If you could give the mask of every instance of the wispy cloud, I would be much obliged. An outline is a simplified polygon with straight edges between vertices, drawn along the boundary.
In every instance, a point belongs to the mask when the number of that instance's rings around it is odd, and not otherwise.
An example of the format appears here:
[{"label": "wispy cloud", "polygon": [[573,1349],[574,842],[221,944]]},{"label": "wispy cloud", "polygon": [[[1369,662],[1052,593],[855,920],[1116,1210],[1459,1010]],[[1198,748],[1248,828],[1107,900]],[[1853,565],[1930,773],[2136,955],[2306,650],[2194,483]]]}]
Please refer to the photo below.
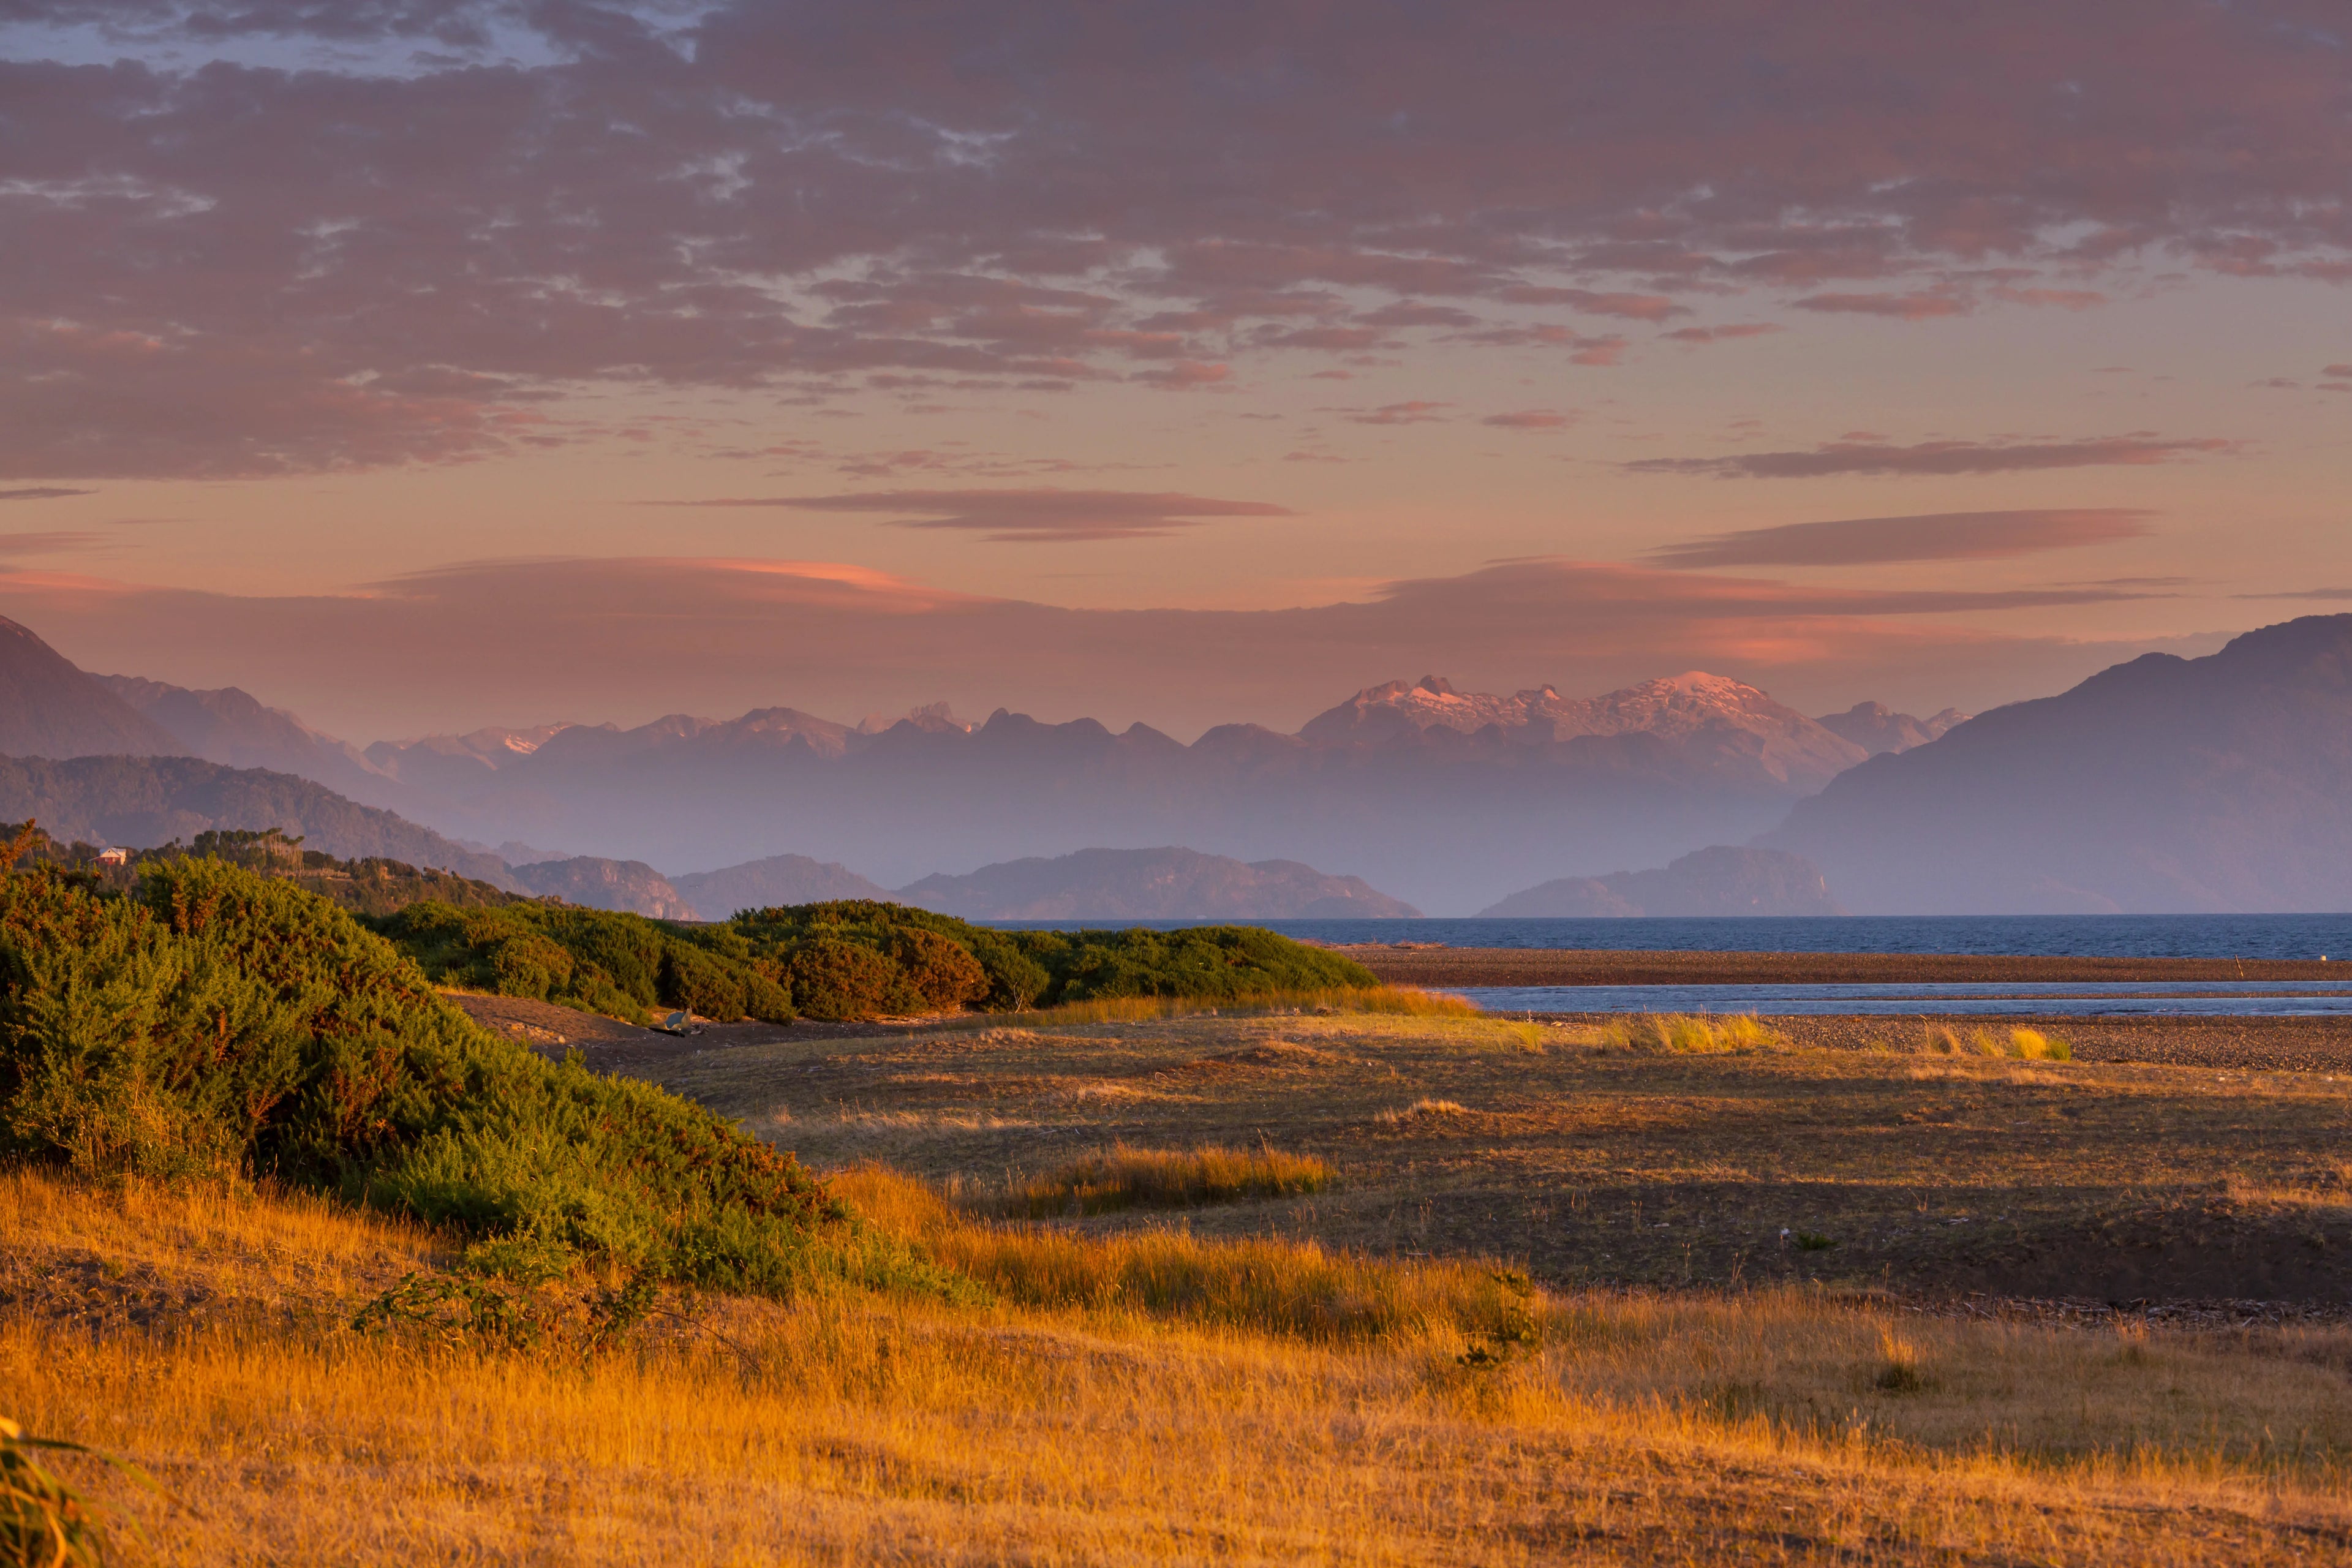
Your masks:
[{"label": "wispy cloud", "polygon": [[0,557],[49,554],[89,548],[106,542],[110,536],[102,532],[88,531],[54,531],[0,533]]},{"label": "wispy cloud", "polygon": [[2352,601],[2352,587],[2324,587],[2302,590],[2236,595],[2231,596],[2242,600],[2293,600],[2329,602]]},{"label": "wispy cloud", "polygon": [[1866,518],[1805,522],[1724,533],[1660,547],[1646,556],[1654,564],[1679,569],[1760,565],[1820,566],[1998,558],[2147,537],[2152,512],[2124,509],[2042,509]]},{"label": "wispy cloud", "polygon": [[1286,518],[1298,515],[1290,509],[1267,502],[1213,499],[1178,493],[1043,489],[1024,489],[907,490],[809,496],[722,498],[645,504],[705,508],[772,508],[811,511],[886,515],[900,527],[981,532],[989,542],[1034,543],[1158,537],[1226,518]]},{"label": "wispy cloud", "polygon": [[1935,440],[1904,446],[1879,440],[1838,440],[1811,449],[1741,454],[1723,457],[1640,459],[1621,466],[1631,472],[1709,476],[1726,479],[1812,478],[1843,475],[1951,477],[2101,466],[2147,466],[2233,450],[2241,444],[2223,438],[2166,438],[2144,432],[2120,436],[2051,441],[1986,441]]}]

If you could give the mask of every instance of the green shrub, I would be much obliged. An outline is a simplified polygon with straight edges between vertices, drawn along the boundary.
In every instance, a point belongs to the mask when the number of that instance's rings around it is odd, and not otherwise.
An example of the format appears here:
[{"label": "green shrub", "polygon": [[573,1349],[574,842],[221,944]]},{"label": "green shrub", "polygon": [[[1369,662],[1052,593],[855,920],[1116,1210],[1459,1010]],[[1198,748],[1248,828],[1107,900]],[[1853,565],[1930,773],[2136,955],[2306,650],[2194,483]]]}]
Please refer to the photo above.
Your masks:
[{"label": "green shrub", "polygon": [[366,922],[408,954],[437,984],[545,1000],[645,1025],[656,1010],[680,1008],[723,1022],[747,1017],[789,1023],[795,1014],[779,967],[756,958],[749,942],[725,928],[686,926],[635,915],[542,902],[519,902],[490,909],[461,909],[429,899]]},{"label": "green shrub", "polygon": [[535,1257],[594,1257],[703,1285],[776,1291],[847,1244],[844,1212],[793,1158],[740,1133],[696,1106],[643,1082],[601,1078],[572,1059],[558,1065],[472,1025],[409,961],[333,904],[297,887],[208,859],[174,859],[144,869],[135,897],[96,892],[47,868],[0,878],[0,1152],[102,1172],[247,1173],[323,1188],[484,1238],[518,1237]]},{"label": "green shrub", "polygon": [[685,1008],[709,1018],[788,1021],[797,1014],[831,1020],[982,1009],[1002,1012],[1122,997],[1167,997],[1216,1003],[1373,989],[1377,980],[1351,961],[1254,927],[1211,927],[1178,931],[1001,931],[915,908],[866,900],[742,911],[723,925],[695,925],[538,901],[470,910],[426,900],[370,921],[440,984],[532,997],[646,1024],[655,1008]]},{"label": "green shrub", "polygon": [[791,958],[789,970],[793,1004],[799,1012],[814,1018],[837,1020],[913,1012],[915,997],[898,962],[889,955],[863,945],[829,937],[817,937],[802,943]]},{"label": "green shrub", "polygon": [[[842,901],[740,912],[729,925],[756,952],[793,966],[795,1002],[813,1016],[859,1016],[854,1012],[818,1014],[799,975],[824,976],[825,1006],[864,1007],[869,1012],[935,1010],[969,1005],[1001,1011],[1111,997],[1154,996],[1237,1002],[1290,993],[1346,991],[1377,986],[1376,978],[1351,961],[1255,927],[1206,927],[1171,931],[1000,931],[919,909],[871,900]],[[861,948],[898,969],[899,990],[881,967],[828,947],[804,963],[802,954],[820,942]],[[979,972],[976,977],[950,953],[951,948],[967,954]]]}]

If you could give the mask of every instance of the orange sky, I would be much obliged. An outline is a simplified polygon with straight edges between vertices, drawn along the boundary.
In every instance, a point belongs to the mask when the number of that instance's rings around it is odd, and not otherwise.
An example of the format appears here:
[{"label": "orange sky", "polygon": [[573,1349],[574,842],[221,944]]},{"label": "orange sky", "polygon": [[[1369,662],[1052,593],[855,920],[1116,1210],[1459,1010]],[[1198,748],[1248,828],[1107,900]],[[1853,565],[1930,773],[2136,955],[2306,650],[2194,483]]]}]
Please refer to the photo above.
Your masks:
[{"label": "orange sky", "polygon": [[0,25],[1,606],[88,668],[247,689],[355,740],[477,725],[795,705],[848,719],[935,699],[1192,731],[1226,718],[1292,726],[1360,686],[1400,676],[1584,691],[1695,666],[1750,679],[1814,712],[1875,697],[1922,711],[2045,693],[2116,658],[2352,604],[2346,529],[2352,70],[2333,6],[1996,3],[1948,20],[1866,5],[1375,6],[759,5],[194,5],[51,2]]}]

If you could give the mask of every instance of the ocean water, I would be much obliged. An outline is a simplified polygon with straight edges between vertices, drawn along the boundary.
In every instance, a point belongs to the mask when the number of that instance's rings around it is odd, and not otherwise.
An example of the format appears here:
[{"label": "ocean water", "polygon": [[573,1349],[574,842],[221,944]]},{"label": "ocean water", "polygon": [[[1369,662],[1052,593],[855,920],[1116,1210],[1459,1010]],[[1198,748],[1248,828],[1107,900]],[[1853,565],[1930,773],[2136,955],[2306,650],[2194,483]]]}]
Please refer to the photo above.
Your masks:
[{"label": "ocean water", "polygon": [[1753,1014],[1762,1015],[2099,1016],[2306,1016],[2352,1015],[2352,980],[2343,987],[2304,982],[2040,983],[1600,985],[1450,988],[1485,1011],[1496,1013]]},{"label": "ocean water", "polygon": [[2352,913],[2174,915],[1746,917],[1591,919],[1272,919],[1238,922],[1201,920],[1128,921],[1012,921],[989,922],[1009,928],[1065,930],[1141,927],[1164,930],[1218,923],[1250,923],[1298,938],[1329,943],[1432,942],[1451,946],[1659,951],[2317,959],[2352,960]]}]

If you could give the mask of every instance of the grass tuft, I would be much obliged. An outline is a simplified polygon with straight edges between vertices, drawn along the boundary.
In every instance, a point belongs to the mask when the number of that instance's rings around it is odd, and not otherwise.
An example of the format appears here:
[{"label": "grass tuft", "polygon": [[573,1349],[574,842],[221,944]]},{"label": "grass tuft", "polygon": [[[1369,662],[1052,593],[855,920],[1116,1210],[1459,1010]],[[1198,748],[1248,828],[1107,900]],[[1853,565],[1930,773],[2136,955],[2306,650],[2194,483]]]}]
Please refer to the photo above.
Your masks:
[{"label": "grass tuft", "polygon": [[1927,1385],[1921,1370],[1919,1352],[1914,1344],[1889,1330],[1882,1330],[1880,1339],[1880,1363],[1872,1380],[1873,1386],[1883,1392],[1893,1394],[1921,1393]]},{"label": "grass tuft", "polygon": [[1699,1015],[1649,1015],[1615,1020],[1601,1027],[1602,1043],[1622,1049],[1662,1054],[1706,1055],[1743,1053],[1786,1047],[1787,1039],[1750,1014],[1717,1016]]},{"label": "grass tuft", "polygon": [[926,1184],[885,1168],[866,1165],[834,1176],[838,1190],[879,1230],[945,1269],[1021,1306],[1108,1311],[1324,1342],[1358,1342],[1436,1333],[1508,1344],[1541,1341],[1551,1303],[1522,1277],[1467,1261],[1396,1262],[1327,1248],[1313,1241],[1216,1240],[1161,1227],[1099,1237],[971,1219]]},{"label": "grass tuft", "polygon": [[1408,1107],[1386,1110],[1378,1113],[1377,1120],[1385,1124],[1397,1125],[1418,1119],[1450,1117],[1468,1114],[1467,1108],[1454,1100],[1424,1097]]},{"label": "grass tuft", "polygon": [[1963,1034],[1948,1026],[1931,1026],[1925,1030],[1921,1049],[1932,1055],[2072,1062],[2074,1053],[2067,1042],[2029,1027],[2014,1027],[2005,1031],[1978,1028]]},{"label": "grass tuft", "polygon": [[1319,1192],[1330,1184],[1333,1173],[1322,1160],[1265,1149],[1253,1152],[1215,1145],[1183,1151],[1138,1148],[1121,1142],[1018,1184],[1006,1197],[1007,1207],[1013,1213],[1039,1218],[1067,1213],[1092,1215],[1133,1208],[1175,1208]]}]

